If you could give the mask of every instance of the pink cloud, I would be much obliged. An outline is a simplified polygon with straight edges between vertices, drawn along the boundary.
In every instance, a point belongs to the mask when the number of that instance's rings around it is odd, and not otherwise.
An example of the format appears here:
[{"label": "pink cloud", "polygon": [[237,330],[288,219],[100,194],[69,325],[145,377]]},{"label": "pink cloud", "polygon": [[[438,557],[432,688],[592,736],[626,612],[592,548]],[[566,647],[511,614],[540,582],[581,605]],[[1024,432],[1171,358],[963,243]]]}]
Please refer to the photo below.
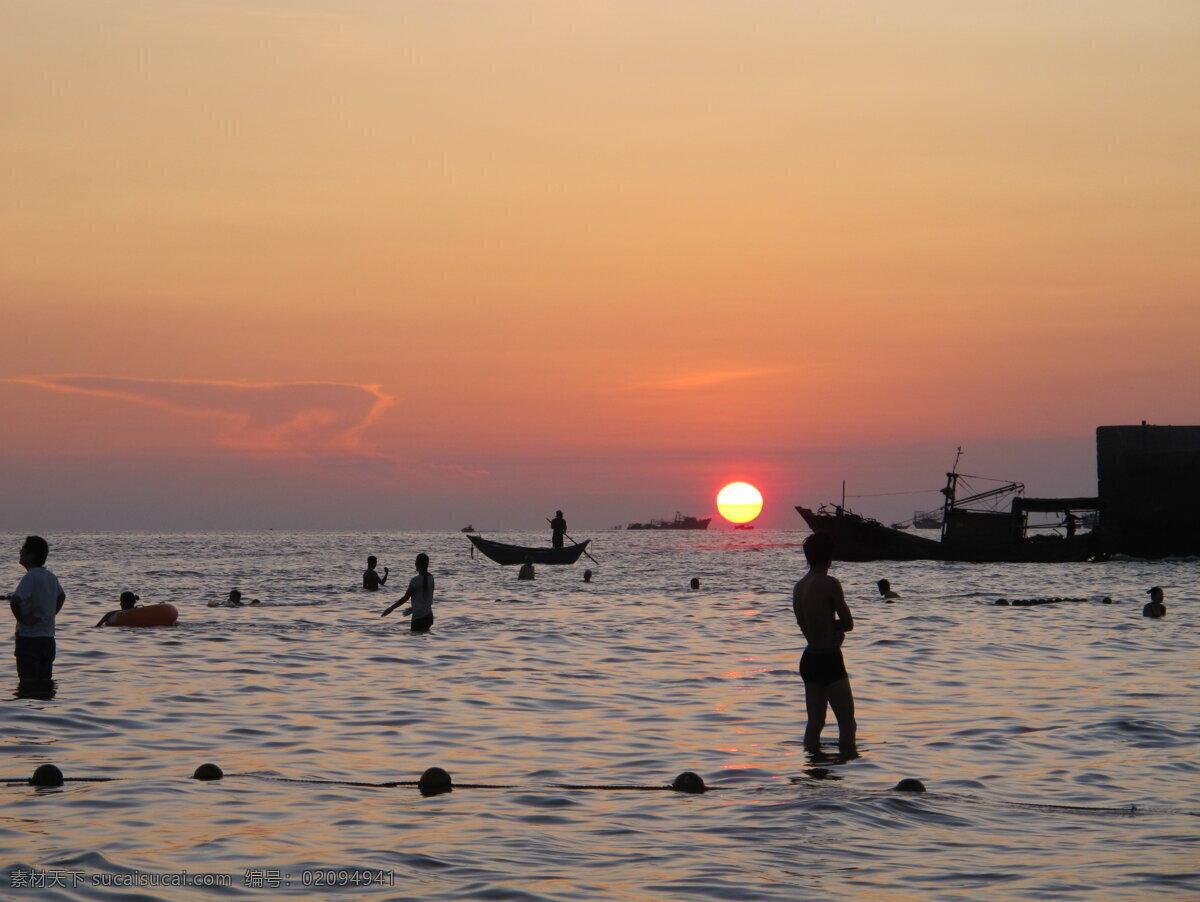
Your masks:
[{"label": "pink cloud", "polygon": [[272,457],[341,457],[380,458],[376,447],[364,438],[364,433],[395,400],[377,385],[305,382],[293,383],[247,383],[205,380],[138,379],[76,374],[59,374],[7,378],[3,381],[34,386],[53,392],[98,397],[151,406],[211,423],[216,444],[251,456]]},{"label": "pink cloud", "polygon": [[642,383],[638,387],[662,390],[681,391],[707,388],[728,383],[779,375],[790,372],[791,368],[783,367],[770,368],[745,369],[737,370],[712,370],[700,371],[668,379]]}]

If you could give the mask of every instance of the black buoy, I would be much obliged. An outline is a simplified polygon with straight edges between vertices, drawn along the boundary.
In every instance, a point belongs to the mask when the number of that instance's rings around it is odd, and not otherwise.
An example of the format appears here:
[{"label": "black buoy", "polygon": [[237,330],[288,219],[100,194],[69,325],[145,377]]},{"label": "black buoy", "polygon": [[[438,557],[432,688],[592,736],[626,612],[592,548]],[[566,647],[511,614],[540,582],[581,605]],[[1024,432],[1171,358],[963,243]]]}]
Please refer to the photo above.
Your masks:
[{"label": "black buoy", "polygon": [[898,782],[894,788],[895,791],[908,792],[926,792],[926,787],[920,780],[912,778],[905,778]]},{"label": "black buoy", "polygon": [[220,767],[212,763],[206,763],[197,767],[193,775],[193,779],[209,781],[222,779],[223,773]]},{"label": "black buoy", "polygon": [[30,785],[42,787],[53,787],[62,786],[64,781],[63,775],[60,769],[56,766],[52,764],[43,764],[37,768],[32,776],[29,780]]},{"label": "black buoy", "polygon": [[705,792],[707,788],[702,778],[697,774],[689,770],[678,775],[671,784],[671,788],[676,791],[692,794],[700,794]]},{"label": "black buoy", "polygon": [[427,797],[450,792],[452,791],[452,782],[451,777],[447,771],[439,767],[429,767],[421,776],[418,782],[418,788],[422,795]]},{"label": "black buoy", "polygon": [[1009,606],[1010,602],[1006,599],[1002,598],[996,600],[994,604],[997,606]]},{"label": "black buoy", "polygon": [[1113,604],[1113,599],[1109,596],[1105,596],[1102,600],[1102,604]]}]

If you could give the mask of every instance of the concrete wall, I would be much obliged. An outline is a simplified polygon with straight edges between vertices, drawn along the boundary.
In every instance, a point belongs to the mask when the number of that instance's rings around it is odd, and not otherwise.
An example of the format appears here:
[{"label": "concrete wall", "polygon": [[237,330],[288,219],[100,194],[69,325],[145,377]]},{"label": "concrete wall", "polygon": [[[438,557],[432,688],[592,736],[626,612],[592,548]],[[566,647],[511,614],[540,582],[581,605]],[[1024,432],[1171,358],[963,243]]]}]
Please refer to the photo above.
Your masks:
[{"label": "concrete wall", "polygon": [[1103,545],[1109,551],[1145,557],[1200,555],[1200,426],[1143,426],[1105,426],[1097,428],[1097,457],[1098,493],[1105,505],[1101,528]]}]

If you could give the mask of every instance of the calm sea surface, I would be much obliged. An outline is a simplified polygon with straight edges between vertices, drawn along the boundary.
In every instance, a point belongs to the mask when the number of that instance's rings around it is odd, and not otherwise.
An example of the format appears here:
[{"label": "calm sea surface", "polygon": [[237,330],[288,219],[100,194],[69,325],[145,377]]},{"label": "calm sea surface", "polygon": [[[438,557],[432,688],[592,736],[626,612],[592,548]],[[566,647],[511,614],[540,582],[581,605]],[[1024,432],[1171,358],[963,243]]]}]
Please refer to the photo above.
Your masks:
[{"label": "calm sea surface", "polygon": [[[17,699],[14,661],[5,650],[2,778],[19,781],[49,761],[70,777],[113,777],[41,790],[16,782],[0,787],[0,896],[6,899],[378,898],[383,899],[795,899],[1198,898],[1200,861],[1200,563],[1123,561],[1072,565],[836,564],[857,623],[844,648],[858,707],[861,758],[840,762],[833,718],[826,730],[829,761],[803,751],[804,699],[797,668],[802,642],[790,609],[790,588],[803,571],[802,532],[594,533],[595,564],[539,568],[535,582],[470,553],[466,537],[441,533],[51,534],[51,566],[69,594],[58,622],[57,696]],[[437,585],[434,630],[414,637],[400,615],[378,616],[404,589],[419,551],[429,552]],[[91,628],[125,588],[181,609],[174,629]],[[458,784],[502,784],[423,799],[415,788],[343,785],[415,780],[429,766],[444,767]],[[663,786],[685,769],[700,773],[713,791],[699,796],[663,791],[561,788],[555,784]],[[378,594],[359,588],[364,559],[373,552],[393,575]],[[19,580],[18,536],[0,536],[5,592]],[[994,599],[1081,595],[1089,601],[1027,608],[995,607]],[[1141,618],[1147,587],[1166,586],[1167,619]],[[235,586],[264,603],[251,609],[209,608]],[[189,779],[205,761],[225,769],[219,783]],[[873,583],[884,576],[903,598],[881,603]],[[926,794],[895,792],[898,779],[924,780]],[[508,533],[496,539],[544,544],[545,535]],[[156,886],[222,879],[228,886]]]}]

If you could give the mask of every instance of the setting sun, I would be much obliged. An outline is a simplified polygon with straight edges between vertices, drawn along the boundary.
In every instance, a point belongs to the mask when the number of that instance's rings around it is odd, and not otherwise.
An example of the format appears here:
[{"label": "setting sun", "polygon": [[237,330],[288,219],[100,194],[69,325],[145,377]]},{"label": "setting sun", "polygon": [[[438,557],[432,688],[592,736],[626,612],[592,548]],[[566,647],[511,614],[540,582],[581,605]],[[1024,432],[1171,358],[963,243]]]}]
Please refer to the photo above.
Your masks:
[{"label": "setting sun", "polygon": [[738,524],[750,522],[760,514],[763,506],[763,497],[757,488],[745,482],[736,482],[725,486],[718,494],[717,499],[718,510],[723,517],[733,523]]}]

